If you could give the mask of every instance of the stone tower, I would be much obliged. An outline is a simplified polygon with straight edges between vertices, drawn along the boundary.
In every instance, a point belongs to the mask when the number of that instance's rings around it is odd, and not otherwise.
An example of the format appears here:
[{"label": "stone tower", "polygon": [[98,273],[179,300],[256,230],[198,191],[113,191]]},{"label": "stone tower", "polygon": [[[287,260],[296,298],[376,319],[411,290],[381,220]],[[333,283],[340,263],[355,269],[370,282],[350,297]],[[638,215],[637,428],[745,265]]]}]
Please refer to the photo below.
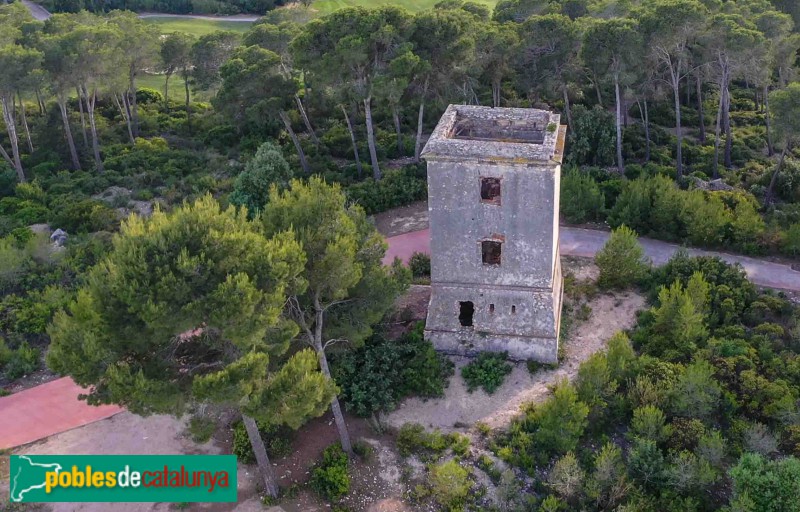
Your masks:
[{"label": "stone tower", "polygon": [[483,351],[507,351],[511,359],[556,362],[562,298],[562,281],[559,248],[559,206],[560,172],[566,128],[559,124],[560,116],[544,110],[451,105],[444,114],[422,153],[427,162],[431,248],[431,296],[425,333],[437,349],[447,353],[465,355]]}]

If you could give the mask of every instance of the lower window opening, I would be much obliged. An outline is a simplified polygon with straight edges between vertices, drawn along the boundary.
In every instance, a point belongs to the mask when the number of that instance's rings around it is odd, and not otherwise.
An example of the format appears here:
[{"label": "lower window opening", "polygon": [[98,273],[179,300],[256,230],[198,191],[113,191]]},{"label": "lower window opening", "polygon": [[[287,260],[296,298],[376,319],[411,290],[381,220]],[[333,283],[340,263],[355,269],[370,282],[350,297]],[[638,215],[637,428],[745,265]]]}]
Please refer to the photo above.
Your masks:
[{"label": "lower window opening", "polygon": [[474,306],[473,302],[469,301],[459,302],[460,308],[459,319],[460,325],[465,327],[469,327],[473,326]]}]

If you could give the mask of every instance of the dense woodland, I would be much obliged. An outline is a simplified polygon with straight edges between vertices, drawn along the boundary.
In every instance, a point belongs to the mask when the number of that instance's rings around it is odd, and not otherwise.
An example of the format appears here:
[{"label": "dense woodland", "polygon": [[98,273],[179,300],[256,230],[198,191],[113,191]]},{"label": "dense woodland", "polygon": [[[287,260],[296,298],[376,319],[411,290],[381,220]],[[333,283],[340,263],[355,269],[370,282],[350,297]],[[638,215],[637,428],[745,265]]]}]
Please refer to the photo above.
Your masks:
[{"label": "dense woodland", "polygon": [[[527,411],[507,432],[485,432],[494,454],[513,470],[488,472],[505,491],[507,510],[668,510],[795,511],[800,490],[800,385],[798,309],[783,295],[756,290],[740,270],[713,259],[678,258],[654,271],[644,265],[632,232],[681,244],[792,259],[800,253],[800,85],[796,80],[800,14],[791,0],[503,1],[492,11],[475,3],[447,0],[416,15],[398,7],[345,9],[307,22],[299,8],[272,10],[246,33],[162,34],[129,11],[63,13],[38,23],[19,2],[0,6],[0,96],[4,129],[0,145],[0,383],[8,384],[40,368],[46,351],[49,368],[93,387],[89,403],[119,403],[140,414],[190,412],[197,403],[226,404],[242,415],[237,452],[257,459],[268,495],[279,494],[259,431],[294,430],[332,405],[343,448],[330,450],[311,484],[330,501],[341,495],[352,445],[341,409],[369,418],[380,428],[380,416],[407,395],[440,396],[453,369],[414,331],[390,343],[378,325],[413,277],[425,277],[424,257],[409,268],[381,266],[384,247],[367,215],[426,198],[425,170],[419,151],[449,103],[555,108],[569,129],[561,201],[563,220],[619,228],[599,258],[601,288],[640,287],[652,303],[631,333],[620,333],[582,367],[575,384],[561,383],[550,400]],[[398,448],[431,461],[430,482],[413,499],[432,500],[449,509],[482,507],[465,470],[440,457],[464,452],[463,440],[410,427],[398,433]],[[465,378],[502,380],[506,363],[486,357]],[[40,225],[67,232],[64,247],[54,247]],[[141,8],[148,6],[80,5],[55,10]],[[159,91],[138,84],[153,74],[164,80]]]}]

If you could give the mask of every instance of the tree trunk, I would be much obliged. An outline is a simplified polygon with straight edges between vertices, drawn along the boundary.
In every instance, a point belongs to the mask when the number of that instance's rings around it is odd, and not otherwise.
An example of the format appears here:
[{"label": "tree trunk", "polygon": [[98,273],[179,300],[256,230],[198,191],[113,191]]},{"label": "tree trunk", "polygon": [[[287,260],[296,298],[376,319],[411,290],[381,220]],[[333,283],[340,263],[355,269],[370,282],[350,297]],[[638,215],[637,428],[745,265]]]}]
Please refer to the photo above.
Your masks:
[{"label": "tree trunk", "polygon": [[646,99],[644,102],[645,107],[644,112],[642,106],[642,101],[637,98],[637,104],[643,124],[645,132],[646,140],[646,147],[645,162],[649,161],[650,157],[650,137],[649,126],[646,109],[647,107]]},{"label": "tree trunk", "polygon": [[129,116],[132,127],[132,131],[134,139],[139,136],[139,127],[138,108],[136,95],[135,74],[131,72],[130,76],[129,95],[125,94],[126,98],[124,104],[129,112]]},{"label": "tree trunk", "polygon": [[[126,123],[128,133],[131,144],[135,145],[135,140],[132,129],[130,118],[127,109],[120,102],[118,97],[116,93],[113,96],[116,104],[122,116]],[[122,93],[124,103],[126,94],[127,93]]]},{"label": "tree trunk", "polygon": [[40,114],[42,116],[46,115],[46,107],[44,102],[42,98],[40,90],[36,87],[35,93]]},{"label": "tree trunk", "polygon": [[686,103],[685,103],[687,107],[692,104],[691,103],[691,94],[692,86],[690,78],[687,72],[686,81],[686,89],[685,87],[686,95]]},{"label": "tree trunk", "polygon": [[629,116],[628,112],[629,108],[624,92],[621,95],[622,108],[623,124],[624,128],[628,129],[629,123]]},{"label": "tree trunk", "polygon": [[567,122],[568,125],[571,129],[573,124],[572,121],[571,111],[569,97],[567,87],[563,87],[562,89],[564,101],[564,109]]},{"label": "tree trunk", "polygon": [[164,102],[165,109],[168,113],[169,111],[169,82],[171,75],[171,73],[166,73],[165,76]]},{"label": "tree trunk", "polygon": [[374,135],[373,120],[371,110],[371,96],[364,99],[366,125],[368,141],[368,144],[370,155],[373,174],[375,181],[379,181],[381,178],[381,173],[378,161]]},{"label": "tree trunk", "polygon": [[92,139],[92,147],[97,171],[102,174],[104,171],[104,167],[101,156],[95,118],[96,90],[92,89],[91,95],[84,86],[83,91],[87,102],[86,106],[89,119]]},{"label": "tree trunk", "polygon": [[84,102],[86,101],[84,97],[83,92],[80,87],[77,87],[78,98],[80,117],[82,129],[82,134],[85,147],[88,148],[89,146],[85,119],[84,112]]},{"label": "tree trunk", "polygon": [[498,80],[493,80],[492,85],[493,105],[495,108],[500,107],[501,99],[501,82]]},{"label": "tree trunk", "polygon": [[765,114],[766,133],[768,154],[770,156],[774,156],[774,148],[772,140],[771,126],[771,122],[769,106],[769,86],[765,84],[764,89],[764,98],[763,102]]},{"label": "tree trunk", "polygon": [[31,138],[30,131],[27,119],[26,110],[22,97],[18,93],[18,97],[20,102],[20,108],[21,118],[25,133],[29,153],[33,153],[34,149]]},{"label": "tree trunk", "polygon": [[64,126],[65,134],[69,148],[72,165],[73,170],[81,170],[80,163],[77,153],[69,121],[66,105],[67,105],[67,101],[66,97],[57,97],[57,104],[58,104]]},{"label": "tree trunk", "polygon": [[423,132],[424,104],[424,100],[421,99],[418,114],[418,122],[416,138],[415,143],[415,149],[414,162],[419,164],[420,160],[421,148],[422,150],[421,144]]},{"label": "tree trunk", "polygon": [[10,104],[9,99],[5,94],[2,98],[3,117],[6,124],[7,132],[10,141],[13,159],[13,166],[20,182],[25,182],[26,178],[24,172],[20,157],[19,148],[19,142],[13,110],[13,106]]},{"label": "tree trunk", "polygon": [[3,147],[4,146],[0,145],[0,154],[10,167],[14,168],[15,167],[13,159],[11,158]]},{"label": "tree trunk", "polygon": [[[340,404],[337,396],[334,396],[331,402],[331,407],[343,449],[349,456],[353,453],[348,429],[342,413]],[[328,379],[332,379],[326,356],[321,341],[315,341],[315,349],[318,355],[321,371]]]},{"label": "tree trunk", "polygon": [[265,446],[260,434],[256,421],[251,417],[243,414],[242,419],[246,430],[263,480],[265,491],[270,497],[277,497],[279,492],[278,486],[276,482],[272,466],[271,466]]},{"label": "tree trunk", "polygon": [[291,121],[285,111],[280,111],[279,115],[297,150],[301,165],[306,174],[310,174],[310,168],[307,161],[299,139],[291,126]]},{"label": "tree trunk", "polygon": [[615,121],[616,127],[616,139],[617,137],[616,145],[617,167],[620,175],[624,175],[624,164],[622,152],[622,137],[621,114],[621,99],[619,81],[619,76],[615,72],[614,76],[616,111]]},{"label": "tree trunk", "polygon": [[673,73],[672,85],[674,96],[674,103],[676,123],[677,151],[677,161],[676,174],[678,182],[682,179],[683,175],[682,148],[682,141],[683,139],[681,126],[680,93],[679,71],[675,70]]},{"label": "tree trunk", "polygon": [[363,170],[360,158],[356,140],[354,131],[347,111],[343,105],[340,105],[345,118],[348,129],[350,135],[359,179],[362,179]]},{"label": "tree trunk", "polygon": [[720,83],[720,96],[718,110],[716,118],[715,130],[714,153],[714,158],[712,172],[712,177],[717,180],[718,176],[719,147],[723,112],[724,108],[724,86]]},{"label": "tree trunk", "polygon": [[730,92],[726,83],[725,105],[724,112],[724,128],[726,135],[725,157],[724,160],[726,169],[732,169],[732,140],[733,138],[731,129],[730,114]]},{"label": "tree trunk", "polygon": [[787,142],[783,150],[778,164],[774,172],[767,190],[765,196],[765,206],[768,206],[772,203],[775,185],[776,185],[778,176],[784,164],[785,158],[790,148],[788,142]]},{"label": "tree trunk", "polygon": [[704,116],[704,112],[702,98],[702,83],[701,78],[699,72],[696,78],[696,92],[697,98],[698,112],[700,127],[700,135],[699,140],[701,144],[704,144],[706,140],[706,134]]},{"label": "tree trunk", "polygon": [[397,144],[398,153],[398,157],[402,157],[404,152],[399,113],[396,105],[392,106],[393,119],[396,132]]},{"label": "tree trunk", "polygon": [[185,103],[187,119],[187,129],[191,135],[192,130],[191,125],[191,118],[190,97],[189,78],[188,73],[184,73],[183,77],[185,85]]},{"label": "tree trunk", "polygon": [[425,97],[427,93],[429,83],[427,77],[426,79],[421,96],[418,117],[418,122],[415,146],[414,162],[417,163],[420,161],[421,145],[423,131],[424,107]]},{"label": "tree trunk", "polygon": [[313,128],[308,117],[302,101],[298,94],[295,94],[294,97],[307,131],[315,145],[319,147],[319,139],[315,133]]},{"label": "tree trunk", "polygon": [[603,104],[601,92],[599,85],[599,81],[594,79],[593,83],[597,97],[598,105],[602,106]]}]

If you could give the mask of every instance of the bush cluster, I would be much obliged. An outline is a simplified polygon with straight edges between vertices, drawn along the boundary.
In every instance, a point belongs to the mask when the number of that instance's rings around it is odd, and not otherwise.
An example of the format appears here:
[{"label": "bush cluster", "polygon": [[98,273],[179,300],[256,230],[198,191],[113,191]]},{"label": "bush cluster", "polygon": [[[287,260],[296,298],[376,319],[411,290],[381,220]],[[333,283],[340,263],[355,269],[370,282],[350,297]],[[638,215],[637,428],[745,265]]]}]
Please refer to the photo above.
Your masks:
[{"label": "bush cluster", "polygon": [[461,375],[467,385],[468,391],[472,392],[480,387],[488,394],[493,394],[502,384],[508,374],[512,372],[512,367],[507,361],[507,353],[502,353],[482,352],[476,358],[461,369]]},{"label": "bush cluster", "polygon": [[402,399],[408,396],[437,397],[443,394],[449,378],[453,373],[453,364],[449,359],[435,351],[431,343],[425,340],[423,335],[424,325],[421,321],[413,329],[396,340],[389,340],[379,334],[371,336],[361,348],[341,354],[332,361],[332,373],[337,384],[341,390],[340,397],[345,403],[347,409],[362,417],[368,417],[393,410]]},{"label": "bush cluster", "polygon": [[[529,472],[551,502],[575,510],[723,510],[791,510],[781,501],[795,494],[800,484],[800,465],[794,457],[800,437],[795,423],[800,416],[800,354],[796,339],[800,309],[779,293],[756,291],[741,268],[710,257],[693,258],[681,251],[664,266],[653,270],[644,282],[653,306],[641,314],[630,336],[620,332],[609,341],[607,350],[590,357],[580,366],[574,384],[560,383],[546,402],[528,406],[494,445],[500,458]],[[729,479],[733,484],[733,495],[713,491]]]},{"label": "bush cluster", "polygon": [[449,434],[444,434],[439,430],[428,431],[421,425],[417,423],[406,423],[399,429],[396,440],[396,445],[401,456],[407,457],[411,455],[415,455],[424,460],[428,460],[439,457],[449,449],[457,456],[465,456],[469,448],[469,438],[456,432]]},{"label": "bush cluster", "polygon": [[[273,458],[282,458],[292,454],[292,442],[293,432],[289,429],[285,427],[277,427],[258,423],[259,431],[264,442],[268,455]],[[233,442],[232,453],[237,456],[238,460],[245,464],[251,464],[255,462],[255,457],[249,437],[243,422],[239,421],[233,425]]]},{"label": "bush cluster", "polygon": [[347,189],[347,195],[353,201],[361,205],[368,214],[380,213],[394,207],[406,205],[412,202],[427,199],[427,187],[424,166],[412,165],[399,170],[385,172],[381,180],[377,182],[369,178],[361,182],[350,185]]},{"label": "bush cluster", "polygon": [[348,471],[348,459],[346,455],[339,444],[334,444],[326,448],[323,452],[322,461],[312,470],[311,481],[311,487],[318,495],[327,501],[332,502],[336,502],[346,495],[350,489],[350,477]]}]

